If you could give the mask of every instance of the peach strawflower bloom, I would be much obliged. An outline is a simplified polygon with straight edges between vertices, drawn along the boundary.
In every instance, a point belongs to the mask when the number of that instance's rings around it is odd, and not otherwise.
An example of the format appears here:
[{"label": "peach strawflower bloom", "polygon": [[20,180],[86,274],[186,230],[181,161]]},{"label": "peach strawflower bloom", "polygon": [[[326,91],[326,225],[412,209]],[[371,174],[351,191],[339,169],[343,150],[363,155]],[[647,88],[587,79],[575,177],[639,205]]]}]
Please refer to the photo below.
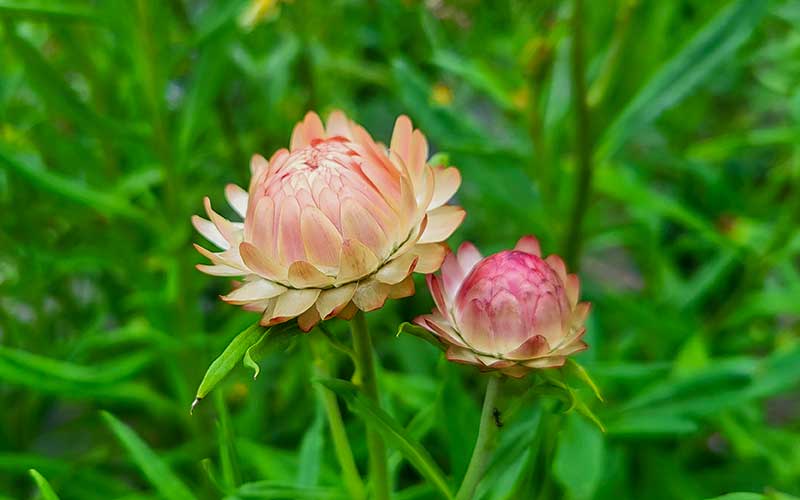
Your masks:
[{"label": "peach strawflower bloom", "polygon": [[463,243],[456,254],[449,253],[441,267],[441,277],[432,274],[427,277],[428,285],[436,305],[433,314],[420,316],[413,321],[435,334],[447,347],[447,356],[451,361],[476,365],[483,371],[498,370],[510,376],[521,377],[533,369],[562,366],[569,355],[588,348],[582,340],[585,331],[584,322],[590,309],[589,302],[579,302],[579,279],[575,274],[567,274],[563,260],[554,254],[542,260],[538,241],[532,235],[521,238],[513,250],[500,252],[484,259],[472,243]]},{"label": "peach strawflower bloom", "polygon": [[208,197],[204,201],[209,220],[194,215],[192,221],[198,232],[223,251],[215,253],[196,245],[197,251],[209,258],[214,265],[198,265],[198,269],[212,275],[242,277],[240,285],[222,300],[263,314],[261,322],[265,327],[298,318],[298,325],[307,332],[319,321],[336,316],[350,318],[358,309],[369,311],[380,308],[387,298],[407,297],[415,292],[411,272],[432,273],[439,269],[446,253],[445,242],[466,216],[462,208],[446,204],[462,182],[458,169],[428,165],[428,145],[424,135],[403,115],[397,119],[389,148],[375,141],[362,127],[349,120],[340,110],[332,113],[324,127],[318,115],[311,111],[293,130],[290,148],[277,151],[269,161],[256,154],[251,161],[252,177],[248,192],[233,184],[224,190],[229,203],[244,222],[231,222],[212,210]]}]

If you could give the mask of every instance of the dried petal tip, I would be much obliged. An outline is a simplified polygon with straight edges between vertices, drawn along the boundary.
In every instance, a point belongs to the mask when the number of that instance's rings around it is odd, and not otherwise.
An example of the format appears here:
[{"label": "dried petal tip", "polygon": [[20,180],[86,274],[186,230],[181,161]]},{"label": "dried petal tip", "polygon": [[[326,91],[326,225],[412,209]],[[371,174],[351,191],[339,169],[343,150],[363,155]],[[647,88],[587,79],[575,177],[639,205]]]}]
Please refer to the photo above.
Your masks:
[{"label": "dried petal tip", "polygon": [[191,405],[190,410],[190,415],[193,415],[193,412],[196,406],[201,402],[202,398],[195,398]]},{"label": "dried petal tip", "polygon": [[418,317],[414,322],[434,334],[448,347],[447,357],[454,362],[473,364],[485,371],[496,370],[513,377],[522,377],[533,369],[563,366],[568,355],[584,350],[587,346],[581,339],[585,331],[583,324],[588,313],[590,303],[578,302],[579,281],[576,275],[567,273],[562,259],[554,254],[542,260],[538,240],[531,235],[520,239],[515,248],[483,258],[471,242],[462,244],[457,253],[448,255],[441,269],[441,276],[429,275],[427,282],[437,307],[433,314]]},{"label": "dried petal tip", "polygon": [[359,309],[367,311],[380,308],[388,298],[404,297],[413,293],[412,272],[427,274],[438,270],[445,256],[445,241],[461,223],[466,213],[462,208],[446,204],[459,187],[462,178],[456,168],[431,167],[427,162],[429,149],[425,136],[404,116],[398,117],[388,150],[340,111],[333,111],[325,125],[316,113],[310,112],[292,130],[289,149],[280,149],[269,160],[254,154],[250,164],[252,177],[248,191],[232,184],[225,187],[225,198],[243,221],[231,222],[214,211],[207,197],[204,202],[208,219],[195,216],[192,221],[199,233],[222,251],[197,250],[213,263],[197,268],[211,275],[242,277],[243,285],[223,300],[262,313],[262,325],[272,325],[297,318],[299,326],[308,332],[318,322],[335,316],[349,318]]}]

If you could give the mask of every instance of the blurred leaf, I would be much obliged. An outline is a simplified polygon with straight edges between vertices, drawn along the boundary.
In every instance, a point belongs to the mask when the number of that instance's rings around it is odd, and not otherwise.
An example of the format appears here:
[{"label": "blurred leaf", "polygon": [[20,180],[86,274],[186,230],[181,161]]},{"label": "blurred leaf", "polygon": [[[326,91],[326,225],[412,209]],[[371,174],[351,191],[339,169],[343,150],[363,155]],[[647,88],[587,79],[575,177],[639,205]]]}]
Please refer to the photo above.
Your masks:
[{"label": "blurred leaf", "polygon": [[568,414],[559,435],[558,444],[553,464],[553,472],[556,479],[566,491],[570,499],[587,499],[592,497],[599,484],[603,472],[604,452],[604,442],[602,434],[598,428],[574,414]]},{"label": "blurred leaf", "polygon": [[765,0],[735,0],[722,10],[710,21],[685,45],[655,73],[608,128],[599,144],[597,156],[601,162],[614,155],[630,138],[655,119],[664,111],[679,102],[698,85],[705,81],[726,60],[733,55],[747,39],[766,11],[769,2]]},{"label": "blurred leaf", "polygon": [[48,481],[37,471],[34,469],[30,469],[29,473],[37,484],[39,490],[43,500],[59,500],[58,496],[52,488]]},{"label": "blurred leaf", "polygon": [[396,336],[399,337],[401,334],[406,333],[422,339],[442,351],[446,348],[443,343],[436,338],[431,332],[424,328],[408,322],[402,322],[398,328]]},{"label": "blurred leaf", "polygon": [[120,216],[128,218],[144,223],[146,217],[138,209],[129,204],[126,199],[91,188],[47,169],[41,163],[38,157],[30,155],[23,157],[11,153],[8,147],[0,143],[0,164],[28,180],[36,187],[89,207],[106,216]]},{"label": "blurred leaf", "polygon": [[237,491],[234,497],[226,497],[230,500],[238,498],[244,499],[253,498],[259,499],[304,500],[347,500],[347,495],[343,492],[332,488],[316,487],[300,487],[272,481],[259,481],[243,484]]},{"label": "blurred leaf", "polygon": [[98,21],[92,10],[83,6],[64,4],[60,2],[46,1],[22,0],[0,0],[0,16],[6,15],[10,17],[30,17],[58,21]]},{"label": "blurred leaf", "polygon": [[321,465],[323,459],[325,444],[325,439],[326,419],[324,409],[321,402],[317,399],[315,402],[315,407],[314,420],[304,435],[300,445],[298,468],[296,482],[297,487],[312,487],[318,484]]},{"label": "blurred leaf", "polygon": [[415,440],[389,415],[364,396],[356,386],[348,382],[336,379],[326,379],[318,381],[344,399],[351,410],[355,412],[368,424],[381,434],[388,444],[397,447],[420,474],[433,484],[444,497],[449,499],[453,497],[446,479],[443,473],[422,445]]},{"label": "blurred leaf", "polygon": [[107,412],[100,412],[106,423],[127,450],[132,459],[147,479],[158,491],[161,496],[168,500],[190,500],[196,498],[189,489],[170,469],[148,445],[129,427]]}]

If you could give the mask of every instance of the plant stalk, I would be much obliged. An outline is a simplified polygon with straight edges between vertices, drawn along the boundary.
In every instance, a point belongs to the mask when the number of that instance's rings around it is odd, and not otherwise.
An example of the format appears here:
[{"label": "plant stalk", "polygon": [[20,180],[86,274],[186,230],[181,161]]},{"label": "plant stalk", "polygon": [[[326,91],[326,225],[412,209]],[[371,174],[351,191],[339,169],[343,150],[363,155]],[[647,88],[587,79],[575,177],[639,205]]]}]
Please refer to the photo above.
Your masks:
[{"label": "plant stalk", "polygon": [[[380,406],[380,401],[372,345],[364,313],[359,311],[350,322],[357,367],[357,371],[360,377],[360,385],[365,395],[373,401],[376,405]],[[379,433],[368,426],[367,431],[367,442],[369,453],[370,481],[375,500],[389,500],[390,494],[386,449],[383,441]]]},{"label": "plant stalk", "polygon": [[584,0],[574,0],[573,4],[572,23],[572,94],[575,111],[575,124],[577,157],[578,169],[572,210],[564,244],[564,257],[571,269],[578,270],[580,257],[582,238],[582,226],[590,195],[592,175],[592,148],[590,120],[585,77],[584,40]]},{"label": "plant stalk", "polygon": [[478,434],[473,453],[464,478],[456,496],[456,500],[468,500],[473,498],[475,491],[487,468],[493,451],[496,445],[496,439],[499,428],[495,420],[496,402],[499,391],[500,377],[492,376],[488,381],[481,414]]},{"label": "plant stalk", "polygon": [[[336,456],[339,463],[345,485],[350,497],[355,500],[364,500],[366,496],[365,488],[354,459],[352,451],[345,429],[339,406],[335,395],[329,390],[321,386],[317,386],[317,392],[323,403],[325,409]],[[310,341],[314,362],[315,371],[318,376],[326,378],[331,376],[330,370],[321,341],[319,334],[310,336]]]}]

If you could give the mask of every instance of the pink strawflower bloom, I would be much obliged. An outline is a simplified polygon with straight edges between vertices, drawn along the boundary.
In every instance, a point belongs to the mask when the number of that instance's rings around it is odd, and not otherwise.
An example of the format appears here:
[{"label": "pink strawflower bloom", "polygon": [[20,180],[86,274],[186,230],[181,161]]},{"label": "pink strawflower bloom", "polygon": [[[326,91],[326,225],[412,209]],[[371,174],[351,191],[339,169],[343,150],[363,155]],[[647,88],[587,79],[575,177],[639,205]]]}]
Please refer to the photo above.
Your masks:
[{"label": "pink strawflower bloom", "polygon": [[389,149],[373,140],[365,130],[338,111],[332,112],[325,127],[317,114],[310,112],[293,130],[290,148],[277,151],[269,161],[256,154],[251,161],[252,178],[248,192],[233,184],[224,190],[228,201],[244,222],[231,222],[213,211],[207,197],[204,204],[210,221],[194,215],[192,220],[197,231],[223,251],[214,253],[196,245],[197,250],[214,264],[197,266],[203,272],[219,276],[242,276],[242,284],[222,300],[263,314],[261,324],[269,326],[297,317],[300,327],[307,332],[322,319],[338,316],[349,318],[359,309],[368,311],[380,308],[387,298],[401,298],[415,293],[411,272],[432,273],[439,269],[447,250],[444,242],[461,223],[466,213],[458,206],[446,205],[461,183],[458,169],[428,165],[428,145],[424,135],[404,115],[397,119]]},{"label": "pink strawflower bloom", "polygon": [[563,260],[554,254],[542,260],[538,241],[532,235],[521,238],[513,250],[500,252],[484,259],[472,243],[463,243],[456,254],[450,253],[441,267],[441,276],[427,275],[428,286],[436,304],[433,314],[417,317],[414,322],[435,334],[447,347],[447,356],[451,361],[476,365],[482,370],[498,370],[510,376],[521,377],[533,369],[562,366],[569,355],[588,348],[581,339],[585,331],[584,322],[590,309],[589,302],[579,302],[579,279],[575,274],[567,274]]}]

